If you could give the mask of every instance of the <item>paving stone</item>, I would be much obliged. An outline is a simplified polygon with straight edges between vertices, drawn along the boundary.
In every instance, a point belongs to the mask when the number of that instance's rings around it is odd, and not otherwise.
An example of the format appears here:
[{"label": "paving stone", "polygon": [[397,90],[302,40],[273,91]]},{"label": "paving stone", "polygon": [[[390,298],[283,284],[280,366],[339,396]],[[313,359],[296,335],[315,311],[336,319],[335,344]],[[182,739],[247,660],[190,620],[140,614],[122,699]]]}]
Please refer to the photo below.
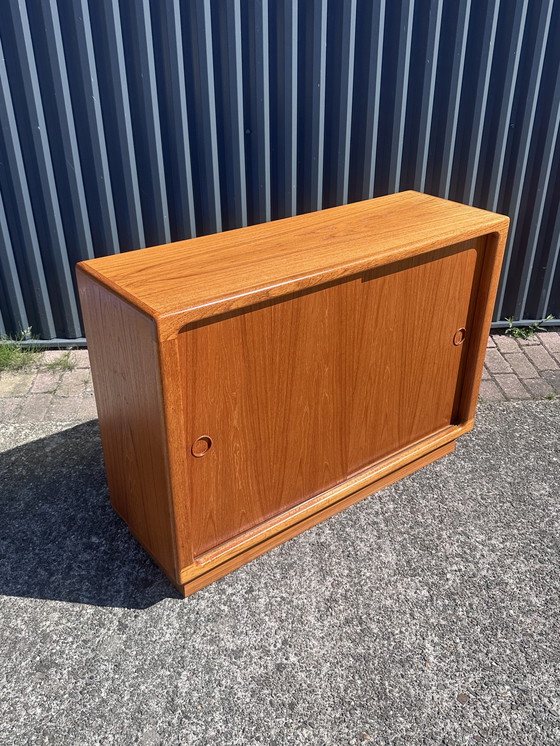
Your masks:
[{"label": "paving stone", "polygon": [[31,388],[31,394],[49,393],[53,393],[58,386],[61,378],[61,373],[57,371],[44,370],[40,370],[37,374]]},{"label": "paving stone", "polygon": [[84,380],[84,388],[82,394],[83,397],[93,397],[94,395],[93,383],[91,377],[90,377],[86,380],[88,381]]},{"label": "paving stone", "polygon": [[93,397],[89,398],[85,398],[80,400],[78,405],[76,409],[78,420],[84,421],[93,419],[97,419],[97,411],[95,401]]},{"label": "paving stone", "polygon": [[555,393],[560,394],[560,370],[549,370],[547,371],[543,371],[542,376],[552,387]]},{"label": "paving stone", "polygon": [[25,398],[20,414],[20,420],[23,422],[40,422],[44,420],[53,396],[45,393],[46,394],[31,394]]},{"label": "paving stone", "polygon": [[[69,360],[75,367],[71,370],[53,369],[35,369],[0,373],[0,422],[38,422],[43,421],[80,422],[98,418],[96,408],[87,350],[49,350],[37,356],[38,364],[56,361],[67,355]],[[486,363],[483,369],[480,393],[481,399],[488,401],[502,401],[509,399],[543,398],[555,393],[560,395],[560,358],[555,360],[554,355],[560,356],[560,332],[545,332],[530,340],[517,340],[505,335],[496,335],[488,338]]]},{"label": "paving stone", "polygon": [[560,367],[551,355],[547,351],[545,347],[539,344],[538,346],[527,347],[525,352],[531,361],[539,371],[552,370],[558,369]]},{"label": "paving stone", "polygon": [[44,364],[50,364],[58,361],[62,359],[66,355],[67,351],[65,350],[47,350],[43,352],[41,363]]},{"label": "paving stone", "polygon": [[51,422],[71,422],[79,419],[79,412],[80,406],[83,400],[78,397],[69,397],[65,398],[53,397],[46,413],[45,420]]},{"label": "paving stone", "polygon": [[24,399],[20,398],[7,398],[0,398],[0,423],[11,423],[19,421],[20,413]]},{"label": "paving stone", "polygon": [[490,372],[494,374],[499,373],[512,373],[512,369],[507,362],[498,349],[487,349],[485,361],[487,367]]},{"label": "paving stone", "polygon": [[505,354],[504,357],[513,370],[516,375],[523,379],[531,379],[538,378],[539,374],[537,370],[528,359],[524,353],[519,352],[509,354]]},{"label": "paving stone", "polygon": [[504,334],[502,335],[495,335],[494,338],[497,348],[503,353],[510,353],[519,352],[520,350],[517,340],[509,335]]},{"label": "paving stone", "polygon": [[493,380],[482,380],[479,394],[481,399],[485,401],[504,401],[505,397],[499,388]]},{"label": "paving stone", "polygon": [[34,381],[36,374],[35,372],[14,372],[13,371],[0,373],[0,397],[14,397],[25,396],[29,391]]},{"label": "paving stone", "polygon": [[507,399],[514,400],[527,399],[531,398],[529,392],[524,387],[515,374],[501,374],[495,376],[495,380],[503,391]]},{"label": "paving stone", "polygon": [[56,397],[67,397],[82,396],[86,384],[86,380],[89,381],[89,376],[85,370],[76,368],[77,369],[65,371],[62,375],[61,381],[56,393]]},{"label": "paving stone", "polygon": [[81,349],[79,350],[74,350],[70,351],[69,358],[70,362],[74,364],[78,368],[90,368],[89,355],[87,349]]},{"label": "paving stone", "polygon": [[549,353],[556,357],[558,359],[560,359],[560,332],[554,332],[551,331],[547,332],[542,332],[537,335],[542,345],[547,349]]},{"label": "paving stone", "polygon": [[537,378],[535,379],[529,379],[524,381],[524,385],[527,387],[534,398],[541,398],[555,394],[556,392],[549,382],[544,378]]}]

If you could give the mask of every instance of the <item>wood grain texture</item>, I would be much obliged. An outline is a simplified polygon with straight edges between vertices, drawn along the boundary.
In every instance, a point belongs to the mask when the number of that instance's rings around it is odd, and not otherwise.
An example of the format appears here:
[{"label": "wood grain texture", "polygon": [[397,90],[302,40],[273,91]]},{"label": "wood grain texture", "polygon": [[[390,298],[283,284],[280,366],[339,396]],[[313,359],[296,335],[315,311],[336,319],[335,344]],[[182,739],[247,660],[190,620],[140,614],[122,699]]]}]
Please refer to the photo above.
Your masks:
[{"label": "wood grain texture", "polygon": [[418,254],[489,233],[507,229],[508,219],[503,216],[416,192],[409,191],[277,221],[130,253],[95,259],[83,263],[84,270],[157,319],[162,337],[173,335],[187,323],[343,277]]},{"label": "wood grain texture", "polygon": [[506,217],[412,192],[405,193],[221,234],[80,263],[78,275],[112,502],[134,534],[186,595],[394,480],[453,450],[455,439],[472,428],[486,344],[507,231]]},{"label": "wood grain texture", "polygon": [[241,554],[252,551],[257,546],[279,534],[284,534],[293,530],[297,533],[296,527],[316,515],[331,515],[330,510],[347,500],[356,501],[360,498],[353,495],[365,496],[375,490],[373,486],[380,483],[389,484],[385,480],[395,472],[402,473],[412,464],[420,464],[433,453],[447,454],[447,448],[453,446],[456,439],[471,429],[471,424],[447,428],[374,464],[367,469],[315,497],[303,502],[237,537],[198,557],[190,566],[183,568],[179,577],[184,583],[225,563]]},{"label": "wood grain texture", "polygon": [[214,322],[194,324],[180,336],[185,386],[187,444],[192,444],[203,434],[211,436],[214,445],[203,458],[191,460],[186,481],[192,519],[193,552],[196,556],[306,499],[326,490],[378,460],[452,424],[461,368],[469,344],[453,345],[454,331],[466,325],[477,263],[486,240],[478,239],[403,261],[312,292],[291,295],[280,301],[215,318]]},{"label": "wood grain texture", "polygon": [[173,519],[170,503],[166,434],[164,424],[156,328],[151,319],[79,271],[78,284],[85,326],[110,496],[113,507],[129,526],[133,534],[172,578],[176,576]]},{"label": "wood grain texture", "polygon": [[177,588],[187,597],[252,560],[310,528],[364,499],[373,495],[380,490],[407,476],[450,453],[455,449],[455,442],[451,442],[403,466],[393,469],[389,473],[363,488],[347,494],[323,508],[302,515],[300,520],[285,527],[279,527],[269,533],[262,533],[260,542],[254,542],[241,552],[222,554],[216,562],[211,559],[203,565],[197,565],[194,573],[183,573],[182,577],[188,577],[184,583],[176,583]]}]

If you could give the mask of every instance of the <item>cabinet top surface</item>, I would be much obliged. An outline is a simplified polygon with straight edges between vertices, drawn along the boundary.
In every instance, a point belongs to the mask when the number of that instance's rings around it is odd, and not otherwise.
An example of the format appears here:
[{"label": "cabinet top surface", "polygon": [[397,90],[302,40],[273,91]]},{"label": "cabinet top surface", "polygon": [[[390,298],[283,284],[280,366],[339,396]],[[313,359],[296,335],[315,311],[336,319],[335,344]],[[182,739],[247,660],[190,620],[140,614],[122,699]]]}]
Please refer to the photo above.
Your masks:
[{"label": "cabinet top surface", "polygon": [[498,214],[412,191],[396,194],[267,223],[125,253],[103,257],[79,263],[78,268],[156,319],[181,326],[187,323],[326,282],[492,232],[505,232],[509,219]]}]

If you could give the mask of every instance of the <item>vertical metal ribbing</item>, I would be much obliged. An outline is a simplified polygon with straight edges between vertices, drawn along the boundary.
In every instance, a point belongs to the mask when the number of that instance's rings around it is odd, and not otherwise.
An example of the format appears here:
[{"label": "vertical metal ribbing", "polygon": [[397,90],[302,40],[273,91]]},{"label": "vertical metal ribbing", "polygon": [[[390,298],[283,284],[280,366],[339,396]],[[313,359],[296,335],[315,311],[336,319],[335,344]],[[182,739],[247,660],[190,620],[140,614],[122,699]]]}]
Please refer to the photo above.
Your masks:
[{"label": "vertical metal ribbing", "polygon": [[249,18],[249,59],[248,77],[250,96],[250,114],[249,125],[252,147],[250,151],[248,169],[252,174],[253,208],[252,221],[259,223],[269,221],[271,217],[271,199],[270,126],[269,58],[269,42],[268,38],[269,28],[268,0],[254,0],[253,8],[254,12]]},{"label": "vertical metal ribbing", "polygon": [[439,195],[448,199],[450,188],[457,135],[457,128],[462,87],[471,8],[471,0],[460,0],[459,10],[456,29],[455,46],[455,51],[451,77],[446,129],[444,141],[442,160],[443,167],[440,175],[439,190]]},{"label": "vertical metal ribbing", "polygon": [[94,253],[80,159],[65,59],[57,4],[54,0],[50,0],[40,5],[47,49],[51,71],[52,91],[57,113],[58,127],[62,143],[64,166],[59,170],[67,183],[71,209],[65,209],[65,213],[70,213],[72,218],[74,249],[76,258],[84,259],[93,258]]},{"label": "vertical metal ribbing", "polygon": [[147,242],[168,243],[170,240],[170,231],[166,184],[163,163],[161,136],[153,46],[153,39],[150,13],[149,0],[138,0],[133,5],[134,32],[133,37],[138,66],[137,90],[141,99],[142,132],[144,136],[142,145],[147,149],[143,154],[150,179],[150,204],[143,203],[144,227],[146,234],[148,221],[152,230]]},{"label": "vertical metal ribbing", "polygon": [[191,30],[197,37],[200,94],[198,115],[201,121],[200,136],[196,146],[200,148],[201,182],[195,186],[202,191],[202,204],[201,227],[203,233],[213,233],[222,231],[222,218],[218,153],[213,50],[210,0],[195,0],[193,7],[195,18],[194,26]]},{"label": "vertical metal ribbing", "polygon": [[314,0],[313,7],[313,41],[311,49],[311,63],[312,77],[310,130],[311,180],[310,185],[309,204],[311,210],[321,210],[323,201],[324,144],[325,136],[325,100],[327,25],[328,0]]},{"label": "vertical metal ribbing", "polygon": [[340,92],[338,116],[338,134],[336,166],[336,204],[346,204],[348,200],[349,172],[350,160],[350,146],[352,115],[356,22],[356,0],[348,0],[342,6],[342,39],[340,65]]},{"label": "vertical metal ribbing", "polygon": [[496,211],[498,207],[498,201],[502,181],[509,130],[521,55],[525,25],[529,0],[518,0],[514,6],[514,17],[507,58],[506,72],[500,104],[497,132],[493,146],[493,153],[492,164],[489,170],[490,174],[488,200],[488,209]]},{"label": "vertical metal ribbing", "polygon": [[166,60],[169,89],[167,93],[167,104],[171,108],[170,119],[167,123],[167,130],[173,142],[175,160],[172,171],[173,177],[172,192],[168,199],[173,200],[176,224],[174,227],[180,238],[196,237],[196,228],[190,150],[190,139],[188,123],[184,65],[183,43],[179,0],[172,0],[159,6],[165,30],[165,49],[161,50]]},{"label": "vertical metal ribbing", "polygon": [[500,321],[503,311],[503,305],[507,281],[519,218],[521,200],[524,187],[529,155],[533,133],[538,98],[551,19],[553,0],[545,0],[541,6],[538,24],[535,51],[530,76],[528,90],[528,98],[524,112],[520,141],[520,149],[516,162],[512,193],[509,207],[506,212],[510,217],[510,225],[500,284],[498,290],[495,312],[495,319]]},{"label": "vertical metal ribbing", "polygon": [[289,208],[286,215],[295,215],[297,211],[297,170],[298,148],[297,136],[298,102],[298,72],[297,68],[298,50],[298,0],[292,0],[289,24],[291,35],[291,42],[290,47],[291,55],[290,66],[291,78],[290,82],[291,84],[290,101],[287,105],[291,115],[290,128],[290,182],[289,197],[290,201]]},{"label": "vertical metal ribbing", "polygon": [[527,250],[525,254],[520,279],[520,293],[517,300],[515,312],[515,318],[524,318],[526,305],[539,238],[552,170],[553,160],[557,142],[560,123],[560,65],[556,70],[556,78],[552,100],[551,110],[546,131],[544,148],[536,191],[532,204],[531,226],[527,243]]},{"label": "vertical metal ribbing", "polygon": [[538,303],[537,314],[537,319],[542,319],[547,315],[552,291],[555,279],[557,268],[560,267],[560,210],[557,210],[551,242],[551,251],[549,255],[545,271]]},{"label": "vertical metal ribbing", "polygon": [[223,9],[224,15],[226,39],[224,41],[227,70],[223,71],[225,93],[228,101],[226,119],[221,125],[226,139],[226,151],[229,155],[228,162],[224,164],[226,173],[225,178],[228,204],[233,214],[236,228],[247,226],[247,194],[244,115],[243,106],[244,87],[242,61],[241,12],[240,0],[234,0],[227,3]]},{"label": "vertical metal ribbing", "polygon": [[389,192],[398,192],[400,187],[402,160],[408,91],[408,86],[410,70],[410,60],[413,26],[414,0],[406,0],[403,8],[404,22],[401,37],[399,41],[399,48],[395,88],[396,92],[393,125],[393,132],[389,173]]},{"label": "vertical metal ribbing", "polygon": [[[553,42],[558,12],[553,0],[507,2],[401,0],[394,9],[384,0],[276,0],[164,0],[4,0],[0,34],[8,60],[0,59],[1,190],[0,197],[0,333],[16,334],[29,325],[44,339],[76,336],[79,330],[71,267],[73,260],[220,230],[375,195],[380,189],[399,190],[412,175],[414,187],[459,199],[511,215],[511,227],[494,318],[559,315],[554,295],[560,268],[560,216],[555,214],[555,169],[560,141],[560,74]],[[385,139],[386,152],[379,149],[379,132]]]},{"label": "vertical metal ribbing", "polygon": [[117,146],[112,152],[112,171],[120,170],[123,189],[119,195],[118,216],[120,242],[127,248],[145,248],[145,240],[132,126],[128,87],[120,16],[117,4],[110,2],[100,2],[94,7],[102,19],[103,29],[107,42],[107,56],[105,62],[109,72],[107,93],[111,98],[111,104],[114,110],[113,133]]},{"label": "vertical metal ribbing", "polygon": [[282,36],[284,43],[281,67],[282,77],[280,110],[281,114],[282,161],[279,165],[279,192],[281,204],[280,210],[283,217],[296,215],[297,209],[297,161],[298,145],[297,141],[298,91],[297,59],[298,47],[298,0],[285,0],[279,11],[282,28]]},{"label": "vertical metal ribbing", "polygon": [[429,13],[429,23],[426,54],[426,64],[423,85],[423,92],[418,131],[418,146],[415,170],[415,188],[423,192],[425,188],[431,134],[434,100],[441,31],[441,23],[443,7],[443,0],[432,0]]},{"label": "vertical metal ribbing", "polygon": [[364,198],[373,198],[375,185],[375,174],[377,158],[377,147],[381,94],[381,83],[383,52],[383,40],[385,24],[385,0],[377,0],[374,6],[372,18],[368,72],[368,84],[366,108],[365,143],[364,151],[366,159],[365,163],[362,188]]},{"label": "vertical metal ribbing", "polygon": [[[27,289],[32,297],[37,325],[32,331],[48,339],[56,336],[56,332],[44,270],[27,181],[26,174],[10,90],[2,44],[0,39],[0,125],[5,141],[7,169],[10,177],[10,186],[17,213],[21,241],[25,251],[25,265],[31,282]],[[32,317],[32,313],[28,310],[27,316]]]},{"label": "vertical metal ribbing", "polygon": [[500,0],[488,4],[485,20],[477,88],[477,93],[474,104],[474,110],[469,150],[467,158],[467,166],[463,199],[468,205],[473,203],[479,167],[482,139],[486,114],[491,73],[498,18],[500,7]]},{"label": "vertical metal ribbing", "polygon": [[44,223],[49,242],[50,255],[57,273],[59,297],[67,336],[79,336],[81,332],[77,306],[70,269],[67,249],[46,127],[29,24],[25,5],[11,0],[10,7],[15,46],[23,81],[23,91],[25,103],[31,127],[31,143],[44,204]]},{"label": "vertical metal ribbing", "polygon": [[[0,269],[3,280],[0,284],[0,288],[3,287],[6,293],[6,298],[13,320],[13,326],[19,331],[27,330],[30,325],[27,315],[13,250],[11,238],[6,218],[2,196],[0,192]],[[3,328],[1,333],[5,334],[7,329]]]},{"label": "vertical metal ribbing", "polygon": [[72,23],[76,43],[77,65],[85,110],[84,122],[87,128],[87,132],[82,132],[83,141],[87,141],[91,154],[92,175],[85,174],[90,190],[88,201],[92,231],[96,252],[102,254],[119,253],[119,245],[113,196],[111,184],[101,107],[88,5],[87,0],[73,0],[69,7],[69,17]]}]

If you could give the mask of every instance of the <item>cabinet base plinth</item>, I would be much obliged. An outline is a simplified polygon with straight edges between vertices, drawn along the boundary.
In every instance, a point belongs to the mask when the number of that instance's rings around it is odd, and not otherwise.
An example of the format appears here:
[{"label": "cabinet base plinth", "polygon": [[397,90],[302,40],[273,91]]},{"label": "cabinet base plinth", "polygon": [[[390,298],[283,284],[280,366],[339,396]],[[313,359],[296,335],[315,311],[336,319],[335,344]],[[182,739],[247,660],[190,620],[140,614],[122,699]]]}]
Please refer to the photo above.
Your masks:
[{"label": "cabinet base plinth", "polygon": [[307,517],[298,523],[278,532],[252,547],[242,551],[237,555],[228,559],[218,566],[205,571],[203,566],[199,565],[200,574],[183,584],[174,583],[180,592],[187,597],[238,568],[244,565],[275,547],[285,542],[324,520],[342,511],[351,505],[360,501],[421,468],[454,451],[455,447],[455,440],[434,450],[429,453],[358,490],[312,515]]}]

